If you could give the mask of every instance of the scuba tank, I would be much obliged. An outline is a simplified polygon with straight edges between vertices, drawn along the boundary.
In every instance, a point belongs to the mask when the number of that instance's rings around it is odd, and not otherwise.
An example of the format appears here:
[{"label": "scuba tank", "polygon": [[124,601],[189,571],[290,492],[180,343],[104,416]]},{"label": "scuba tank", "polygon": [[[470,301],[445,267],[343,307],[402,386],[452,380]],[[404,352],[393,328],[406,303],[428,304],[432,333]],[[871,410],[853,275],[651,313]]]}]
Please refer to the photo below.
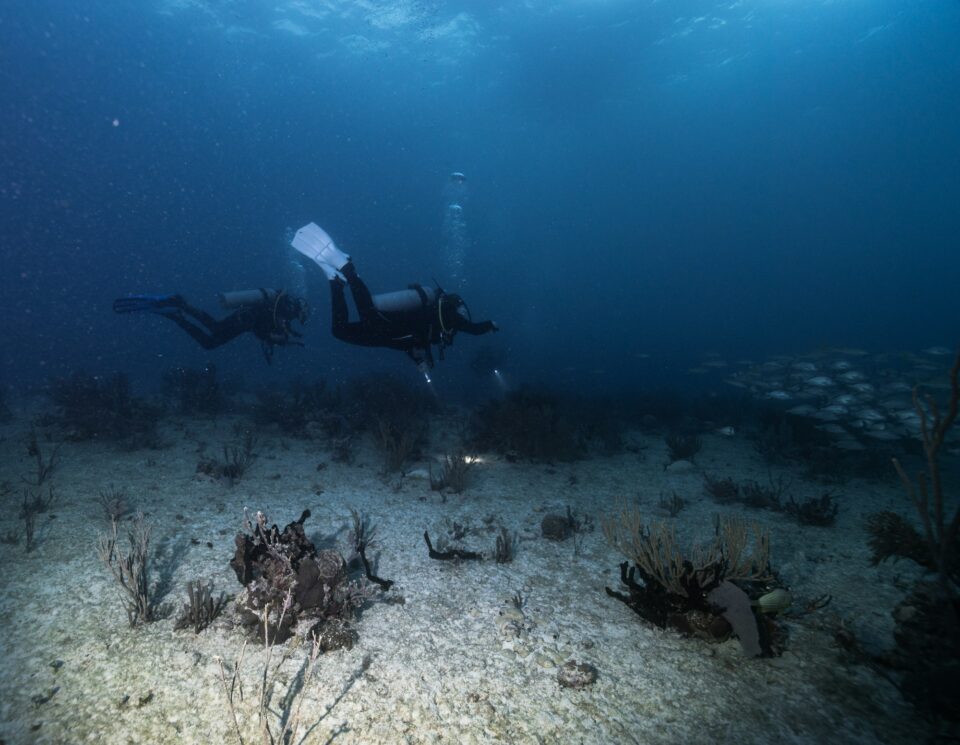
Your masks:
[{"label": "scuba tank", "polygon": [[372,297],[374,305],[379,312],[390,313],[396,313],[413,311],[432,304],[436,299],[439,293],[434,288],[411,285],[408,289],[375,295]]},{"label": "scuba tank", "polygon": [[235,291],[220,293],[218,296],[221,306],[227,309],[232,309],[244,306],[260,305],[268,302],[275,303],[282,291],[274,289],[259,288],[257,289]]}]

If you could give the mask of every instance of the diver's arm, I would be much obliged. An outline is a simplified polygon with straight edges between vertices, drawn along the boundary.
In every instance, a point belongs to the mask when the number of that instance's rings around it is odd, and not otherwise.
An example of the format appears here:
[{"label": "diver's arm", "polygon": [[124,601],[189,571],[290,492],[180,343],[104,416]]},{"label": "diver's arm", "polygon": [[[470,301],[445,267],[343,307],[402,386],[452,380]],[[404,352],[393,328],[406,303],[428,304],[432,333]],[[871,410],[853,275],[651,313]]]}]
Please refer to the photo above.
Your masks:
[{"label": "diver's arm", "polygon": [[272,317],[270,323],[272,327],[262,337],[263,329],[261,328],[260,332],[254,331],[261,339],[274,345],[281,346],[298,343],[292,341],[290,337],[302,338],[302,333],[296,331],[292,326],[291,321],[284,320],[274,327]]},{"label": "diver's arm", "polygon": [[424,372],[423,368],[430,369],[434,368],[434,361],[430,347],[428,346],[415,346],[410,348],[406,351],[408,355],[417,365]]},{"label": "diver's arm", "polygon": [[475,323],[467,320],[463,320],[457,323],[457,330],[473,335],[481,335],[486,333],[499,331],[499,326],[494,322],[490,320]]},{"label": "diver's arm", "polygon": [[[268,365],[272,362],[273,351],[274,347],[294,346],[305,347],[305,343],[293,339],[287,334],[280,332],[272,332],[265,338],[259,336],[261,343]],[[302,336],[298,333],[297,336]]]},{"label": "diver's arm", "polygon": [[262,341],[274,346],[282,346],[286,344],[290,336],[282,330],[275,330],[270,331],[264,335],[257,334]]}]

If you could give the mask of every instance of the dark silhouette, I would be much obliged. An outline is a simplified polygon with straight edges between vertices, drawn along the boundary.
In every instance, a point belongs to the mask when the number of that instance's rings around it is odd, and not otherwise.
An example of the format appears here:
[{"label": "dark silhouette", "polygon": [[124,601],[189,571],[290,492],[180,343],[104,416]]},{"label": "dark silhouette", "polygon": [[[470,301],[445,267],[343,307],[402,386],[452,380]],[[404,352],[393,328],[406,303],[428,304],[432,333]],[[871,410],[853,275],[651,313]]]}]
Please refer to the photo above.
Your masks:
[{"label": "dark silhouette", "polygon": [[[385,347],[405,351],[420,367],[433,368],[434,362],[431,346],[438,346],[441,360],[447,346],[452,345],[455,334],[460,331],[473,335],[478,335],[498,330],[493,321],[472,322],[465,313],[466,306],[459,295],[414,285],[404,292],[414,292],[417,298],[408,307],[400,307],[395,310],[380,309],[366,285],[357,273],[351,261],[341,269],[346,281],[336,278],[330,281],[332,300],[332,333],[336,338],[349,343],[365,346]],[[359,321],[349,321],[344,285],[348,283],[359,315]]]},{"label": "dark silhouette", "polygon": [[306,322],[308,307],[305,300],[276,289],[260,289],[221,294],[220,299],[224,307],[236,309],[224,318],[217,319],[206,312],[189,304],[181,295],[153,296],[135,296],[114,300],[113,310],[118,313],[149,311],[170,319],[192,337],[206,350],[217,348],[248,332],[260,340],[264,355],[268,363],[272,360],[274,347],[291,345],[304,346],[298,339],[303,336],[292,327],[292,321]]},{"label": "dark silhouette", "polygon": [[[332,302],[332,333],[338,339],[356,345],[391,348],[406,352],[424,373],[434,365],[432,346],[437,345],[441,360],[446,347],[452,344],[457,331],[477,335],[500,330],[493,321],[472,322],[465,301],[458,295],[435,288],[412,285],[405,290],[373,296],[358,274],[349,256],[338,250],[330,237],[318,226],[312,223],[298,231],[292,243],[296,249],[316,262],[324,271],[330,282]],[[345,293],[346,284],[350,288],[360,318],[350,322]]]}]

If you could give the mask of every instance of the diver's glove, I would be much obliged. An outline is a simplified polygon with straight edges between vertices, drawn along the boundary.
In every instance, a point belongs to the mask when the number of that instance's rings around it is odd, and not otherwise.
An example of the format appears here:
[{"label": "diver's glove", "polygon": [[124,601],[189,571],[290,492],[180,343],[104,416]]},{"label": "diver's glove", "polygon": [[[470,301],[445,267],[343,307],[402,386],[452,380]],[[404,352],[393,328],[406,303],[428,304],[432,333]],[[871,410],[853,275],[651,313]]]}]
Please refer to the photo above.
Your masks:
[{"label": "diver's glove", "polygon": [[488,322],[490,327],[491,332],[499,332],[500,328],[498,324],[492,320]]},{"label": "diver's glove", "polygon": [[426,360],[422,360],[417,363],[417,368],[420,373],[424,375],[428,375],[431,367]]}]

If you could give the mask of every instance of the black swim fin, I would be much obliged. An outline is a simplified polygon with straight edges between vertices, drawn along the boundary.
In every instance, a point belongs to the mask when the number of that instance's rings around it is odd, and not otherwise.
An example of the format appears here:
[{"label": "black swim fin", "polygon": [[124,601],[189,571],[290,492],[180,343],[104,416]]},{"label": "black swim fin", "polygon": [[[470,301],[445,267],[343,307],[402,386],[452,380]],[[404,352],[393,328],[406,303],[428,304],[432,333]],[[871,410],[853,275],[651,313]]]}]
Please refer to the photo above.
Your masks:
[{"label": "black swim fin", "polygon": [[166,312],[178,308],[182,305],[182,298],[178,295],[134,295],[114,300],[113,309],[115,313],[148,312]]}]

